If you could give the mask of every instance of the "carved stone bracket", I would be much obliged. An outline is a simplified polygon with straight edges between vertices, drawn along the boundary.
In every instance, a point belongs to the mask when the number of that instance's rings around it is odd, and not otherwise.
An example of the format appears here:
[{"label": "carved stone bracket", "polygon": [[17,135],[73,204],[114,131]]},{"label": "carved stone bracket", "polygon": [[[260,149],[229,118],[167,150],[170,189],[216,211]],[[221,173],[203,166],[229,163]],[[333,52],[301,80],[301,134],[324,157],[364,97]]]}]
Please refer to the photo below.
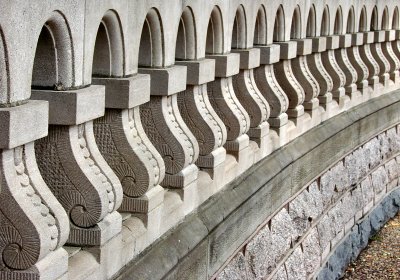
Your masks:
[{"label": "carved stone bracket", "polygon": [[165,168],[163,160],[146,135],[142,126],[139,107],[133,107],[135,108],[122,110],[114,109],[107,109],[104,117],[95,120],[94,125],[94,130],[97,143],[100,151],[121,182],[124,196],[122,204],[119,210],[124,212],[143,213],[147,213],[152,210],[146,194],[146,192],[156,186],[163,180],[165,172]]},{"label": "carved stone bracket", "polygon": [[397,57],[393,49],[393,47],[392,43],[395,39],[395,30],[390,30],[386,32],[386,42],[382,42],[382,50],[383,54],[386,58],[390,65],[389,70],[390,79],[394,82],[397,83],[399,82],[399,75],[400,61],[399,57]]},{"label": "carved stone bracket", "polygon": [[227,131],[224,124],[212,107],[208,97],[207,88],[207,84],[202,85],[188,86],[187,90],[178,94],[178,104],[182,117],[189,128],[196,138],[199,145],[199,157],[196,162],[196,165],[201,168],[211,169],[222,163],[225,159],[225,153],[216,152],[216,150],[222,148],[227,139]]},{"label": "carved stone bracket", "polygon": [[350,62],[348,55],[348,48],[350,48],[352,44],[352,39],[351,34],[340,35],[340,48],[335,50],[335,57],[337,62],[339,66],[342,70],[345,76],[345,83],[344,85],[346,94],[348,94],[351,98],[353,93],[357,91],[357,86],[355,83],[357,80],[357,72],[353,66]]},{"label": "carved stone bracket", "polygon": [[333,86],[333,82],[329,74],[322,63],[322,59],[321,52],[324,52],[326,49],[326,37],[319,37],[317,38],[313,38],[313,53],[307,57],[307,63],[309,68],[317,82],[319,86],[319,93],[318,97],[320,105],[326,110],[328,105],[332,100],[332,93],[331,93]]},{"label": "carved stone bracket", "polygon": [[[66,254],[64,250],[59,248],[67,241],[69,231],[68,218],[64,210],[45,184],[38,170],[35,156],[33,142],[10,150],[4,150],[0,151],[1,183],[2,187],[0,195],[0,271],[0,279],[34,279],[45,273],[35,266],[39,261],[45,258],[54,258],[53,253],[58,250],[62,250]],[[56,267],[60,264],[60,271],[57,272],[59,277],[67,272],[61,269],[66,266],[67,258],[65,257],[62,263],[53,263]]]},{"label": "carved stone bracket", "polygon": [[347,54],[350,62],[355,70],[357,74],[357,78],[355,82],[356,84],[358,89],[362,91],[363,95],[366,91],[368,87],[368,74],[369,74],[367,65],[363,62],[362,58],[361,58],[359,50],[361,45],[363,44],[363,37],[364,37],[363,33],[355,33],[357,34],[352,34],[352,47],[347,48]]},{"label": "carved stone bracket", "polygon": [[[92,122],[87,122],[83,124],[72,126],[49,126],[49,136],[36,142],[36,155],[39,165],[39,169],[45,181],[69,215],[71,230],[67,243],[75,245],[102,245],[121,230],[121,222],[119,214],[115,212],[120,206],[122,199],[122,189],[118,179],[107,164],[98,150],[94,139]],[[103,222],[109,225],[104,227]]]},{"label": "carved stone bracket", "polygon": [[384,55],[382,49],[382,43],[385,39],[385,32],[383,31],[376,31],[375,34],[375,43],[371,44],[371,53],[378,65],[378,71],[379,81],[385,86],[387,86],[387,83],[389,79],[389,74],[390,64],[389,62]]},{"label": "carved stone bracket", "polygon": [[132,77],[115,79],[113,78],[94,78],[93,82],[106,85],[106,107],[105,116],[94,121],[94,130],[96,141],[100,151],[120,181],[122,185],[124,195],[122,204],[119,210],[124,212],[139,213],[148,213],[163,201],[153,197],[158,203],[153,203],[146,193],[160,184],[164,177],[165,173],[165,168],[164,163],[160,155],[148,138],[142,126],[139,105],[147,102],[150,98],[150,79],[149,75],[138,74]]},{"label": "carved stone bracket", "polygon": [[379,81],[378,75],[379,73],[379,66],[375,59],[374,58],[371,52],[371,44],[373,41],[373,33],[369,32],[365,32],[364,35],[364,45],[359,48],[361,58],[365,64],[367,66],[369,75],[368,76],[368,82],[370,86],[374,89]]},{"label": "carved stone bracket", "polygon": [[144,130],[152,143],[160,154],[164,161],[166,174],[164,179],[161,184],[163,187],[182,188],[197,178],[197,169],[189,168],[192,174],[186,174],[184,169],[195,163],[199,154],[199,146],[195,137],[185,123],[180,114],[177,101],[177,94],[167,96],[152,96],[149,102],[140,106],[140,113]]},{"label": "carved stone bracket", "polygon": [[[45,181],[69,215],[71,231],[67,243],[80,246],[80,245],[97,246],[101,245],[120,232],[121,228],[121,217],[116,211],[122,203],[122,188],[118,179],[100,153],[96,144],[93,131],[93,119],[102,116],[104,112],[105,92],[103,86],[92,86],[79,90],[57,92],[53,91],[32,91],[32,97],[36,99],[44,99],[49,101],[50,107],[50,124],[48,137],[36,141],[36,156],[38,160],[39,169]],[[63,103],[63,99],[69,100],[67,107]],[[86,109],[89,101],[91,105],[90,110]]]},{"label": "carved stone bracket", "polygon": [[343,97],[345,93],[344,85],[346,80],[345,75],[342,70],[339,66],[336,59],[335,54],[335,50],[339,48],[339,36],[328,36],[327,39],[327,51],[322,54],[322,58],[323,64],[325,68],[329,74],[331,78],[333,83],[332,94],[333,97],[338,103],[340,107],[343,103]]},{"label": "carved stone bracket", "polygon": [[319,106],[319,101],[317,97],[320,92],[320,88],[318,83],[312,72],[311,72],[309,67],[307,61],[312,52],[312,39],[303,39],[297,41],[297,46],[298,56],[292,60],[292,66],[294,75],[297,81],[300,83],[305,95],[303,106],[308,113],[312,115]]},{"label": "carved stone bracket", "polygon": [[208,84],[208,96],[211,104],[215,111],[223,122],[227,130],[227,140],[224,146],[228,153],[238,156],[240,151],[249,145],[249,139],[245,134],[249,131],[250,125],[250,117],[238,99],[233,87],[232,76],[239,74],[240,57],[239,54],[232,53],[225,55],[214,55],[209,57],[216,59],[216,79]]},{"label": "carved stone bracket", "polygon": [[253,69],[260,66],[260,50],[253,48],[254,49],[242,50],[233,50],[240,54],[241,63],[240,64],[240,71],[238,75],[233,76],[233,87],[236,95],[241,104],[249,115],[250,119],[250,128],[248,133],[249,137],[260,145],[262,141],[261,140],[268,132],[269,124],[268,126],[267,119],[269,118],[270,112],[269,104],[259,90],[255,82]]}]

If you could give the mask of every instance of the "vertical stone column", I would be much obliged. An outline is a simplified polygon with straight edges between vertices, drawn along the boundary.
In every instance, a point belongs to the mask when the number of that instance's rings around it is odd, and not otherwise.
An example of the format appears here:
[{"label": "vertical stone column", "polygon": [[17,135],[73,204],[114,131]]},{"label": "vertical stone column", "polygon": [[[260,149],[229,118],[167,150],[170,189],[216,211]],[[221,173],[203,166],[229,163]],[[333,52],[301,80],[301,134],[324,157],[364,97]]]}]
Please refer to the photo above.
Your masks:
[{"label": "vertical stone column", "polygon": [[[185,205],[184,210],[185,214],[189,213],[196,205],[196,193],[198,173],[198,168],[195,164],[199,155],[199,146],[196,139],[182,118],[178,105],[178,93],[186,90],[187,72],[186,66],[171,66],[167,68],[139,68],[139,72],[143,74],[149,74],[151,78],[150,95],[151,93],[150,101],[140,106],[140,113],[144,130],[150,140],[162,157],[165,165],[165,176],[160,185],[169,189],[180,196],[181,201],[175,203],[180,203],[183,201]],[[168,229],[169,219],[180,219],[184,212],[176,215],[171,212],[169,216],[167,211],[174,211],[177,205],[167,205],[164,202],[164,216],[165,220],[162,221],[162,229]]]},{"label": "vertical stone column", "polygon": [[280,146],[287,142],[287,130],[288,116],[286,112],[288,108],[289,102],[288,98],[279,84],[275,76],[274,64],[280,61],[280,46],[276,44],[266,46],[257,46],[260,50],[260,67],[256,68],[254,72],[256,84],[262,94],[267,101],[270,107],[270,116],[268,120],[271,128],[277,132],[280,138]]},{"label": "vertical stone column", "polygon": [[334,36],[327,36],[327,50],[322,54],[322,58],[323,64],[325,68],[329,74],[331,78],[333,83],[332,94],[334,100],[336,100],[341,109],[344,105],[345,95],[345,91],[344,87],[346,78],[342,70],[339,66],[336,59],[335,54],[335,50],[339,48],[339,41],[340,37],[336,35]]},{"label": "vertical stone column", "polygon": [[240,62],[240,55],[231,53],[232,54],[220,55],[212,55],[208,57],[215,59],[216,68],[215,73],[216,79],[208,84],[208,94],[211,104],[218,115],[222,120],[227,130],[227,140],[224,146],[228,153],[233,155],[240,161],[242,153],[249,145],[249,137],[246,133],[249,131],[250,125],[250,119],[248,114],[239,101],[234,91],[232,80],[232,76],[239,74]]},{"label": "vertical stone column", "polygon": [[144,132],[140,115],[140,106],[150,100],[150,75],[137,74],[130,77],[120,78],[105,78],[93,77],[92,83],[105,86],[106,101],[105,105],[106,109],[104,117],[99,118],[94,121],[94,132],[97,144],[101,153],[121,182],[123,190],[123,200],[119,211],[132,213],[142,219],[150,235],[158,233],[159,229],[161,205],[164,199],[164,189],[159,185],[165,174],[165,168],[163,160]]},{"label": "vertical stone column", "polygon": [[294,75],[300,84],[304,91],[305,96],[303,105],[307,113],[312,117],[318,112],[319,105],[319,101],[317,97],[320,93],[320,87],[317,80],[313,75],[312,71],[310,70],[308,61],[312,54],[312,39],[301,39],[297,41],[297,57],[292,60],[292,66]]},{"label": "vertical stone column", "polygon": [[71,229],[67,243],[78,246],[101,246],[120,232],[122,224],[120,214],[116,211],[122,203],[122,189],[119,181],[98,150],[93,132],[93,120],[104,115],[105,88],[101,86],[91,86],[80,89],[56,91],[46,90],[32,90],[32,99],[48,101],[50,106],[49,115],[49,135],[45,138],[38,140],[35,145],[40,171],[45,181],[69,215]]},{"label": "vertical stone column", "polygon": [[300,124],[300,120],[304,114],[304,108],[303,103],[305,99],[305,94],[304,90],[296,78],[293,72],[292,63],[292,59],[297,57],[297,41],[289,41],[287,42],[282,42],[278,43],[280,46],[280,56],[281,60],[274,66],[275,75],[280,86],[288,97],[289,103],[287,113],[290,119],[294,122],[296,126]]},{"label": "vertical stone column", "polygon": [[359,51],[362,46],[364,42],[364,33],[356,33],[352,34],[351,33],[352,39],[351,47],[347,48],[347,52],[349,60],[356,72],[357,78],[355,82],[358,90],[365,96],[368,92],[368,76],[369,72],[367,66],[362,59]]},{"label": "vertical stone column", "polygon": [[390,76],[388,72],[389,72],[390,66],[389,62],[384,55],[382,51],[382,44],[385,40],[385,31],[381,30],[382,31],[377,31],[373,32],[374,36],[374,42],[376,43],[371,44],[371,52],[373,57],[377,63],[378,67],[378,72],[379,80],[383,87],[387,87],[388,85],[389,80]]},{"label": "vertical stone column", "polygon": [[355,97],[357,92],[357,87],[356,83],[357,79],[357,73],[355,69],[351,63],[348,54],[348,50],[352,45],[352,34],[345,34],[343,35],[339,35],[339,47],[341,48],[335,50],[335,57],[337,62],[339,66],[343,72],[345,77],[345,81],[344,86],[345,92],[350,98],[352,101]]},{"label": "vertical stone column", "polygon": [[321,53],[326,52],[326,44],[327,42],[326,37],[316,37],[312,39],[312,53],[307,59],[307,63],[310,70],[317,81],[320,90],[317,97],[319,101],[320,106],[323,107],[326,112],[330,110],[332,99],[332,95],[333,83],[332,79],[327,71],[324,66],[322,61],[322,57]]},{"label": "vertical stone column", "polygon": [[370,87],[371,87],[373,92],[377,92],[377,89],[379,85],[379,76],[378,78],[379,70],[379,66],[375,59],[374,58],[371,52],[371,45],[374,41],[374,33],[372,32],[364,32],[364,45],[362,45],[359,49],[361,58],[364,63],[367,67],[368,69],[368,83]]},{"label": "vertical stone column", "polygon": [[48,102],[29,100],[18,106],[0,108],[0,125],[2,132],[0,136],[0,177],[1,181],[0,194],[0,279],[56,279],[66,276],[68,267],[68,254],[62,247],[68,238],[69,230],[68,217],[64,210],[41,177],[36,160],[33,141],[46,136],[48,132]]},{"label": "vertical stone column", "polygon": [[197,61],[179,61],[175,64],[187,66],[187,87],[185,91],[178,93],[178,107],[183,119],[193,134],[196,138],[199,145],[199,156],[195,164],[201,169],[205,171],[210,175],[213,180],[220,182],[220,179],[223,174],[224,163],[226,156],[226,151],[224,147],[227,137],[227,131],[224,124],[211,105],[208,95],[207,88],[207,83],[212,82],[215,78],[215,60],[211,59],[205,59]]},{"label": "vertical stone column", "polygon": [[395,84],[399,84],[400,80],[399,79],[400,57],[396,56],[396,55],[393,48],[393,42],[395,42],[396,38],[396,30],[388,30],[386,31],[385,32],[385,42],[382,43],[382,51],[389,64],[389,70],[390,80],[392,80]]},{"label": "vertical stone column", "polygon": [[267,121],[270,114],[270,108],[268,103],[257,87],[254,77],[254,69],[260,67],[260,49],[255,48],[247,49],[246,50],[236,49],[231,51],[240,55],[240,71],[238,75],[233,76],[233,85],[236,96],[249,115],[250,119],[250,128],[247,134],[249,135],[250,139],[256,142],[258,146],[264,150],[267,143],[267,137],[269,130],[269,125]]}]

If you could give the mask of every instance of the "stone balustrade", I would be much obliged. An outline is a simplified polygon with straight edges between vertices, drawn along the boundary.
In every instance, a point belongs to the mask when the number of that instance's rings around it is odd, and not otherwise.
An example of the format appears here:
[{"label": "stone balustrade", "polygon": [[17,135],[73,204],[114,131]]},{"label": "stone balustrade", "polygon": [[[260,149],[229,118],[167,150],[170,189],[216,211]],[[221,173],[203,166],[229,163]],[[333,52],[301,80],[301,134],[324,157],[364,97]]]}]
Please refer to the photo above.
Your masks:
[{"label": "stone balustrade", "polygon": [[[400,60],[400,1],[313,0],[279,1],[257,0],[128,0],[10,1],[0,0],[0,144],[0,279],[162,279],[254,279],[302,279],[329,276],[324,264],[334,261],[335,249],[360,227],[361,219],[368,219],[381,204],[398,201],[399,147],[399,116],[394,112],[383,114],[398,103]],[[357,133],[365,142],[346,141],[348,150],[334,163],[329,158],[340,143],[340,139],[325,150],[323,156],[305,162],[319,171],[303,170],[286,176],[302,182],[295,193],[286,188],[284,177],[270,193],[274,211],[236,236],[237,242],[220,254],[210,254],[206,267],[192,268],[188,259],[197,247],[202,252],[203,240],[219,225],[238,213],[251,199],[250,195],[239,205],[235,204],[244,190],[232,188],[245,180],[262,181],[275,171],[275,176],[306,153],[301,146],[312,135],[314,141],[324,139],[323,127],[329,126],[335,136],[352,125],[360,124]],[[203,226],[182,228],[195,213],[202,213]],[[367,112],[376,117],[365,124],[360,119],[368,117]],[[285,153],[294,160],[286,165]],[[260,166],[267,166],[263,175],[258,172]],[[249,209],[258,214],[258,204]],[[216,203],[222,197],[226,203]]]}]

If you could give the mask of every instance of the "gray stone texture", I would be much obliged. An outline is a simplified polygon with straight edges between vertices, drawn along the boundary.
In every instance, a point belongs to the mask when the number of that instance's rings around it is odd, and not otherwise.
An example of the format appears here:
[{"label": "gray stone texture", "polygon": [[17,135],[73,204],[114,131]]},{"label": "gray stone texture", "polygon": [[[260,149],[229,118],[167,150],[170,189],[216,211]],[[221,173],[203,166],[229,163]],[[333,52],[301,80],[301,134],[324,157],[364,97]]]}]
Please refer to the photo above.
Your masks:
[{"label": "gray stone texture", "polygon": [[217,280],[240,280],[247,279],[246,272],[245,258],[243,254],[242,253],[238,253],[224,270],[218,275]]},{"label": "gray stone texture", "polygon": [[285,262],[285,266],[287,274],[287,279],[290,280],[299,280],[306,279],[306,270],[304,266],[304,256],[302,251],[300,247],[297,247]]}]

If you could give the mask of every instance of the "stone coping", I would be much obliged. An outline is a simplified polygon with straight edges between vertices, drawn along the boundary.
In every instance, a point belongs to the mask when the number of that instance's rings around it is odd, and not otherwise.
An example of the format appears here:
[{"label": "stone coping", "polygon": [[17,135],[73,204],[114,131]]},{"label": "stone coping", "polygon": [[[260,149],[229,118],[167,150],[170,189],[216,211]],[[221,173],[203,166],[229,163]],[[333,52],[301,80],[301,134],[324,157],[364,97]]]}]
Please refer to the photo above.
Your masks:
[{"label": "stone coping", "polygon": [[206,279],[212,277],[241,244],[256,231],[257,227],[300,190],[328,168],[354,149],[377,134],[400,122],[400,96],[398,90],[362,104],[324,122],[270,155],[247,171],[240,177],[211,198],[198,208],[196,212],[186,217],[181,224],[167,233],[130,263],[116,278],[121,279],[159,279],[165,277],[173,280],[184,274],[183,278]]}]

